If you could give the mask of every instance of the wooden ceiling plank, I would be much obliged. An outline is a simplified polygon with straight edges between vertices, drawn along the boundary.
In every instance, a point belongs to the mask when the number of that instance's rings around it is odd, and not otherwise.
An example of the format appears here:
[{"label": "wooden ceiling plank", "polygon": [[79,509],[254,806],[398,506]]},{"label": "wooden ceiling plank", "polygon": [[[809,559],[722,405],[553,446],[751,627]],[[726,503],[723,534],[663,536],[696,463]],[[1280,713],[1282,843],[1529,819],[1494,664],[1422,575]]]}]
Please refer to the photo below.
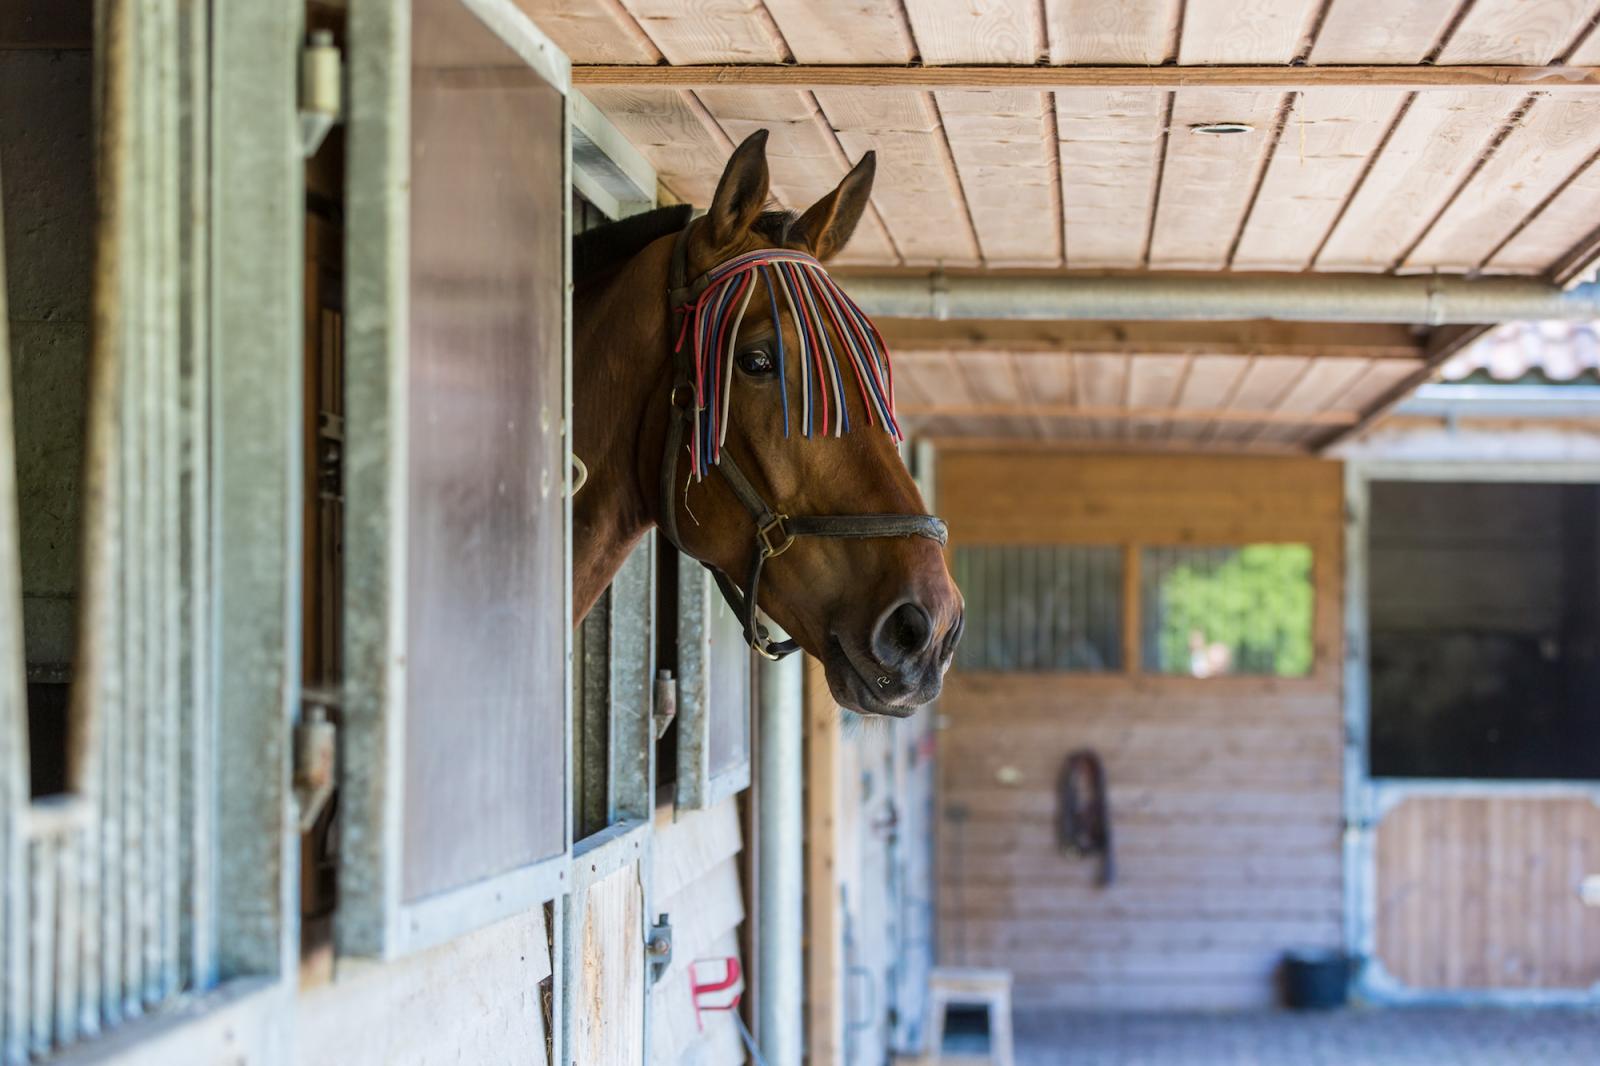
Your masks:
[{"label": "wooden ceiling plank", "polygon": [[1231,264],[1236,269],[1306,269],[1341,211],[1407,96],[1398,92],[1353,92],[1329,90],[1298,94],[1277,145]]},{"label": "wooden ceiling plank", "polygon": [[1021,356],[1012,351],[1013,362],[1021,387],[1034,403],[1070,403],[1073,394],[1074,358],[1071,354],[1055,353],[1046,355],[1032,354]]},{"label": "wooden ceiling plank", "polygon": [[1167,93],[1125,91],[1072,90],[1055,93],[1067,262],[1071,267],[1140,267],[1153,203],[1153,178],[1161,147]]},{"label": "wooden ceiling plank", "polygon": [[1382,272],[1390,270],[1480,159],[1516,106],[1506,100],[1463,93],[1418,93],[1316,258],[1316,269]]},{"label": "wooden ceiling plank", "polygon": [[782,63],[792,60],[781,34],[761,0],[632,0],[622,0],[623,4],[670,63],[676,65],[712,63]]},{"label": "wooden ceiling plank", "polygon": [[964,64],[1034,64],[1046,55],[1044,32],[1038,0],[917,0],[906,4],[906,11],[921,60],[928,65]]},{"label": "wooden ceiling plank", "polygon": [[1591,161],[1600,145],[1600,94],[1538,99],[1433,224],[1402,266],[1412,271],[1468,271],[1477,268],[1558,188]]},{"label": "wooden ceiling plank", "polygon": [[997,92],[943,92],[934,94],[985,262],[990,265],[1061,265],[1061,227],[1057,214],[1054,145],[1046,145],[1045,100],[1039,93],[1005,91]]},{"label": "wooden ceiling plank", "polygon": [[1437,63],[1444,66],[1460,64],[1542,64],[1554,62],[1571,45],[1577,32],[1588,25],[1600,9],[1597,0],[1478,0],[1468,10],[1437,58]]},{"label": "wooden ceiling plank", "polygon": [[1243,411],[1271,411],[1315,361],[1309,359],[1297,360],[1286,359],[1266,361],[1258,359],[1251,367],[1227,406]]},{"label": "wooden ceiling plank", "polygon": [[765,4],[784,36],[797,62],[807,64],[903,64],[911,61],[917,53],[899,0],[766,0]]},{"label": "wooden ceiling plank", "polygon": [[1235,63],[1286,63],[1296,57],[1321,5],[1321,0],[1269,0],[1247,4],[1232,0],[1187,0],[1178,63],[1187,65]]},{"label": "wooden ceiling plank", "polygon": [[954,361],[966,386],[966,392],[978,405],[999,404],[1020,405],[1025,401],[1012,368],[1009,354],[1004,352],[967,353]]},{"label": "wooden ceiling plank", "polygon": [[899,251],[909,263],[976,264],[980,257],[960,197],[959,180],[952,167],[930,94],[916,94],[908,101],[905,94],[868,94],[857,91],[819,90],[815,96],[844,149],[854,160],[870,149],[878,153],[874,201]]},{"label": "wooden ceiling plank", "polygon": [[1175,403],[1185,378],[1185,372],[1191,360],[1186,356],[1154,356],[1131,360],[1130,379],[1126,394],[1129,407],[1150,408],[1169,408]]},{"label": "wooden ceiling plank", "polygon": [[576,65],[572,70],[573,84],[690,89],[743,86],[800,89],[889,89],[909,92],[997,90],[1058,91],[1174,91],[1224,90],[1284,92],[1341,89],[1468,92],[1502,96],[1535,91],[1559,94],[1591,91],[1600,86],[1600,68],[1595,65],[1525,65],[1469,64],[1450,66],[1390,64],[1327,66],[1269,64],[1184,66],[886,65],[847,64],[727,63],[661,65],[607,64]]},{"label": "wooden ceiling plank", "polygon": [[1373,365],[1370,361],[1358,359],[1317,359],[1310,362],[1305,374],[1285,393],[1275,406],[1276,411],[1287,413],[1312,413],[1332,409],[1335,402],[1356,379],[1368,372]]},{"label": "wooden ceiling plank", "polygon": [[[1149,258],[1151,268],[1222,270],[1255,188],[1255,177],[1283,105],[1282,93],[1223,90],[1203,90],[1176,94]],[[1228,135],[1195,134],[1191,127],[1216,122],[1240,122],[1254,127],[1249,133]]]},{"label": "wooden ceiling plank", "polygon": [[[1593,233],[1600,220],[1600,162],[1592,162],[1582,170],[1525,226],[1497,250],[1484,268],[1486,272],[1523,274],[1543,272],[1552,268],[1562,273],[1562,262],[1577,253],[1581,258],[1578,237]],[[1566,282],[1567,277],[1557,277],[1558,282]]]},{"label": "wooden ceiling plank", "polygon": [[1433,48],[1452,21],[1464,0],[1335,0],[1328,11],[1309,58],[1312,64],[1396,63],[1407,64],[1420,62]]},{"label": "wooden ceiling plank", "polygon": [[1421,341],[1410,326],[1387,324],[1267,322],[1123,322],[905,319],[885,318],[875,321],[893,353],[924,349],[947,349],[957,351],[1006,350],[1014,353],[1044,356],[1064,352],[1146,355],[1200,355],[1223,354],[1299,357],[1312,356],[1412,360],[1422,357]]},{"label": "wooden ceiling plank", "polygon": [[902,371],[915,377],[919,389],[937,403],[954,404],[970,404],[974,399],[969,393],[965,378],[958,369],[954,360],[944,353],[928,353],[925,357],[912,360],[896,360],[897,380]]},{"label": "wooden ceiling plank", "polygon": [[643,90],[596,87],[584,92],[656,169],[659,180],[682,201],[704,204],[710,203],[721,166],[708,166],[706,161],[726,159],[728,146],[702,123],[680,93],[674,90]]},{"label": "wooden ceiling plank", "polygon": [[1178,409],[1165,407],[1083,406],[1040,403],[1026,407],[1016,404],[941,404],[926,406],[906,406],[903,413],[910,417],[1022,419],[1027,415],[1049,418],[1066,418],[1117,423],[1133,420],[1171,420],[1177,422],[1215,422],[1250,425],[1266,423],[1329,426],[1347,426],[1357,421],[1358,413],[1351,411],[1316,412],[1307,414],[1230,408]]},{"label": "wooden ceiling plank", "polygon": [[1102,0],[1044,0],[1050,62],[1057,65],[1078,64],[1122,64],[1159,65],[1175,57],[1174,39],[1181,9],[1181,0],[1124,0],[1118,3],[1107,3]]},{"label": "wooden ceiling plank", "polygon": [[609,63],[654,64],[662,61],[663,56],[637,22],[618,0],[540,0],[535,11],[529,0],[521,0],[520,4],[548,36],[577,64]]}]

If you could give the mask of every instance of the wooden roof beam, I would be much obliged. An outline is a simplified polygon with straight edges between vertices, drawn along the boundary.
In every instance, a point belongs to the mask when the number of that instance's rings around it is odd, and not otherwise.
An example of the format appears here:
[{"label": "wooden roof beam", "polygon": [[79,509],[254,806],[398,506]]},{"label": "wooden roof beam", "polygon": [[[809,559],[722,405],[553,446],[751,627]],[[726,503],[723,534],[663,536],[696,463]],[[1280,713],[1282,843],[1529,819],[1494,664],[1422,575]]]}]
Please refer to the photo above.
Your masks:
[{"label": "wooden roof beam", "polygon": [[1359,411],[1337,410],[1302,412],[1232,408],[1190,408],[1147,406],[1088,406],[1066,403],[1044,403],[921,404],[905,402],[897,405],[897,413],[902,416],[921,418],[936,417],[1034,417],[1107,420],[1150,420],[1172,422],[1215,422],[1345,427],[1356,423],[1363,417]]},{"label": "wooden roof beam", "polygon": [[892,352],[1006,352],[1022,354],[1118,354],[1136,356],[1187,356],[1226,355],[1271,358],[1355,358],[1381,360],[1423,360],[1427,354],[1425,333],[1403,324],[1323,323],[1275,321],[1204,322],[959,320],[881,318],[874,320]]},{"label": "wooden roof beam", "polygon": [[962,66],[771,64],[761,65],[576,65],[571,72],[574,85],[687,90],[738,87],[772,87],[807,89],[875,87],[914,91],[1002,89],[1048,91],[1078,88],[1171,90],[1182,89],[1247,89],[1288,92],[1324,88],[1422,91],[1427,90],[1519,92],[1591,91],[1600,87],[1600,67],[1483,65],[1211,66]]}]

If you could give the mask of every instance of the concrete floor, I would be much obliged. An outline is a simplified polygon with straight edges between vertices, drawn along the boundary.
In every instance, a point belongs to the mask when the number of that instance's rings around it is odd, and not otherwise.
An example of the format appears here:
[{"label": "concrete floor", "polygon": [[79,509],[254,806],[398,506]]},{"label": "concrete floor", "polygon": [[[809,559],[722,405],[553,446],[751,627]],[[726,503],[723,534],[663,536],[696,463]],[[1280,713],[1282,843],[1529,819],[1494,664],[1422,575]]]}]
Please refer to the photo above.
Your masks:
[{"label": "concrete floor", "polygon": [[1351,1010],[1325,1014],[1256,1013],[1018,1013],[1015,1018],[1018,1066],[1600,1066],[1600,1010],[1395,1008],[1382,1010]]}]

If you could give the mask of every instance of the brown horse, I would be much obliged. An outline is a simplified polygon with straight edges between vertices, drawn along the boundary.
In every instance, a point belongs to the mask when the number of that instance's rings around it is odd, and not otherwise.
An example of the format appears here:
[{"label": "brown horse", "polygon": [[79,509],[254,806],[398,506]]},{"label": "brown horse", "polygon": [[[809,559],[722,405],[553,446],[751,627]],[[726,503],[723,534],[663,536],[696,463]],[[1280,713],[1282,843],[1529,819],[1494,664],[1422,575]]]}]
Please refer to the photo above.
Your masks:
[{"label": "brown horse", "polygon": [[[685,447],[662,476],[674,401],[674,318],[667,299],[675,245],[689,217],[688,208],[669,208],[604,228],[577,247],[574,310],[574,452],[591,473],[574,504],[574,610],[581,622],[640,537],[663,519],[663,480],[673,485],[674,523],[682,550],[729,575],[747,575],[758,549],[755,522],[725,476],[693,480]],[[937,695],[961,630],[962,604],[938,542],[925,535],[873,535],[848,539],[804,536],[765,565],[759,587],[759,608],[823,663],[833,695],[843,706],[866,713],[905,716]],[[781,300],[768,301],[763,280],[729,349],[734,363],[723,455],[733,457],[761,499],[788,515],[923,515],[925,506],[888,433],[869,423],[864,399],[850,391],[852,432],[836,436],[785,436],[779,401],[774,330],[781,330],[789,351],[797,349],[796,323]],[[874,172],[874,156],[865,156],[834,190],[798,217],[764,210],[770,188],[763,130],[742,143],[727,163],[708,213],[693,222],[684,238],[687,276],[693,278],[736,256],[760,249],[793,249],[826,260],[843,249],[867,206]],[[798,390],[799,359],[790,358],[784,388]]]}]

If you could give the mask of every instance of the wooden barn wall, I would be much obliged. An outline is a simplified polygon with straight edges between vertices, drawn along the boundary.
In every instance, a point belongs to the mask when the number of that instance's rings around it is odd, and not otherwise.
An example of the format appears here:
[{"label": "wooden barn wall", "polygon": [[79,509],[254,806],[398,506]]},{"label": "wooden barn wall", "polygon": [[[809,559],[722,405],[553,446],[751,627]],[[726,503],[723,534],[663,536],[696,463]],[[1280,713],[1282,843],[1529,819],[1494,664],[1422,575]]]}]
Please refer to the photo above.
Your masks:
[{"label": "wooden barn wall", "polygon": [[[697,1025],[691,993],[690,966],[698,963],[701,983],[722,978],[724,959],[740,957],[739,928],[745,917],[739,861],[742,844],[736,796],[713,807],[679,815],[675,821],[665,809],[657,821],[653,851],[651,922],[660,913],[668,914],[673,928],[673,962],[649,991],[650,1062],[662,1066],[738,1066],[745,1061],[743,1044],[730,1012],[705,1012]],[[724,1002],[727,994],[720,993],[707,999]]]},{"label": "wooden barn wall", "polygon": [[[1337,463],[1298,459],[1112,456],[975,451],[946,453],[940,460],[939,500],[955,546],[964,544],[1304,542],[1314,549],[1316,665],[1310,677],[1194,679],[1082,674],[950,674],[940,706],[939,950],[942,964],[1004,967],[1014,971],[1019,1006],[1158,1008],[1260,1007],[1273,1001],[1275,969],[1284,949],[1341,944],[1341,594],[1342,470]],[[1095,885],[1096,861],[1062,856],[1054,843],[1055,779],[1065,755],[1081,746],[1098,750],[1107,768],[1118,877],[1107,889]]]},{"label": "wooden barn wall", "polygon": [[[543,907],[537,908],[403,959],[368,968],[302,996],[297,1005],[294,1061],[300,1066],[416,1066],[444,1062],[499,1063],[514,1060],[532,1066],[546,1066],[546,1033],[540,985],[551,973],[551,957]],[[166,1061],[196,1061],[186,1056]]]},{"label": "wooden barn wall", "polygon": [[1589,989],[1600,982],[1600,910],[1586,906],[1576,888],[1600,866],[1600,810],[1589,795],[1518,795],[1413,795],[1383,817],[1376,834],[1376,956],[1390,975],[1412,989]]}]

